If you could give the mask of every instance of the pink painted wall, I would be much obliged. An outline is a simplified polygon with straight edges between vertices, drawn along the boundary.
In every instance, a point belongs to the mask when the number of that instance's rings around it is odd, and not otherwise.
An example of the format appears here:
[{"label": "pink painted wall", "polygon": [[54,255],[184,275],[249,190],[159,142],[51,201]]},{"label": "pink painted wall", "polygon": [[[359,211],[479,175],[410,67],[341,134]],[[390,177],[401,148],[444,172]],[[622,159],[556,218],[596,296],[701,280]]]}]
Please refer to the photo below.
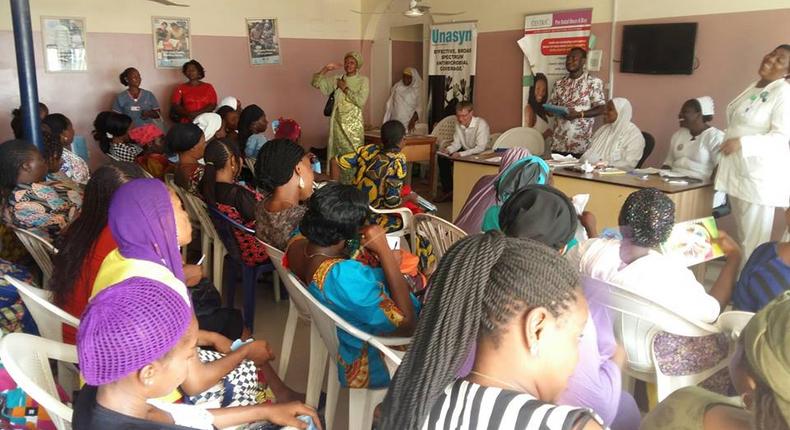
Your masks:
[{"label": "pink painted wall", "polygon": [[423,68],[423,43],[419,41],[415,42],[411,41],[397,41],[393,40],[391,49],[392,63],[392,77],[391,84],[393,84],[402,78],[402,71],[407,67],[413,67],[417,69],[419,73],[422,73]]},{"label": "pink painted wall", "polygon": [[[363,56],[369,58],[371,43],[367,41],[349,40],[281,39],[283,61],[281,65],[250,66],[246,37],[193,36],[194,55],[206,69],[206,81],[214,85],[219,96],[235,95],[245,104],[257,103],[266,111],[269,120],[282,116],[293,117],[302,124],[304,146],[325,147],[328,131],[328,120],[322,113],[326,98],[310,86],[311,75],[328,62],[340,62],[347,51],[361,49]],[[62,112],[73,120],[78,134],[87,136],[89,143],[93,120],[99,111],[109,109],[116,93],[124,89],[118,80],[118,75],[126,66],[134,66],[140,70],[143,80],[143,87],[154,92],[163,107],[168,105],[172,88],[184,80],[179,70],[161,70],[154,67],[151,36],[138,34],[88,33],[88,72],[60,74],[44,72],[40,46],[40,34],[35,34],[39,98],[49,106],[51,112]],[[11,110],[19,105],[18,86],[12,32],[0,32],[0,74],[3,78],[0,87],[0,139],[4,140],[13,136],[9,127]],[[362,75],[368,75],[368,68],[363,66]]]}]

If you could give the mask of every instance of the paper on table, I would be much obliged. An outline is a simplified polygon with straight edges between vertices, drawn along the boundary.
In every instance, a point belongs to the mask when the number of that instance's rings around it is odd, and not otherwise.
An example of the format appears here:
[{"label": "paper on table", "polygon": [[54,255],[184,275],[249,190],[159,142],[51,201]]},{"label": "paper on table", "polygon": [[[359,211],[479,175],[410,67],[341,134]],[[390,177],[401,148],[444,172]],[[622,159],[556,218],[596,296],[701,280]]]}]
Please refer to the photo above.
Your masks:
[{"label": "paper on table", "polygon": [[663,170],[652,167],[647,168],[633,169],[633,173],[641,175],[652,175],[659,174]]},{"label": "paper on table", "polygon": [[492,157],[487,159],[488,161],[496,163],[499,162],[501,162],[502,158],[502,156],[498,156],[496,157]]},{"label": "paper on table", "polygon": [[573,155],[567,154],[569,155],[564,155],[555,153],[551,153],[551,157],[553,161],[575,161],[577,160]]},{"label": "paper on table", "polygon": [[683,173],[673,171],[664,169],[661,169],[659,173],[661,177],[677,178],[686,177],[687,175]]}]

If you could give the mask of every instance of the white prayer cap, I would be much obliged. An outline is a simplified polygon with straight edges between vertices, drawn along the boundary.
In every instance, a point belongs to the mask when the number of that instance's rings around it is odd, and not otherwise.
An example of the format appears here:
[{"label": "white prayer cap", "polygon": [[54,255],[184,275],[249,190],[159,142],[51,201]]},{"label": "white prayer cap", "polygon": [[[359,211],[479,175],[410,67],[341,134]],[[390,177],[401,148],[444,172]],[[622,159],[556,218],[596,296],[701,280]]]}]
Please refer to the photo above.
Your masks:
[{"label": "white prayer cap", "polygon": [[703,96],[695,99],[699,102],[701,109],[701,115],[714,115],[714,102],[712,98],[708,96]]},{"label": "white prayer cap", "polygon": [[222,123],[222,119],[218,114],[209,112],[210,113],[203,113],[197,116],[193,121],[203,132],[205,137],[206,142],[210,141],[221,127]]},{"label": "white prayer cap", "polygon": [[222,99],[218,107],[226,106],[230,107],[235,110],[237,110],[238,106],[238,99],[232,96],[227,96]]}]

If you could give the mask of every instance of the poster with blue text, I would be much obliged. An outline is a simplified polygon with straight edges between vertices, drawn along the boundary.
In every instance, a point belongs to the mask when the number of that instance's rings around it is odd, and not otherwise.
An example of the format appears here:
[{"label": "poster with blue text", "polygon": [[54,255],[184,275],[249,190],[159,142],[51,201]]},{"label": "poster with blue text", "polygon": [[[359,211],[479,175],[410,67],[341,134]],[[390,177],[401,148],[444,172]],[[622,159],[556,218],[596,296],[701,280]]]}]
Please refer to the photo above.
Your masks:
[{"label": "poster with blue text", "polygon": [[456,105],[462,101],[472,101],[473,97],[477,41],[477,27],[476,22],[461,22],[459,23],[436,24],[431,27],[429,61],[429,109],[428,120],[431,128],[439,121],[447,116],[454,114]]},{"label": "poster with blue text", "polygon": [[530,15],[526,15],[525,22],[524,36],[517,42],[524,55],[523,89],[522,96],[522,125],[528,126],[526,115],[530,91],[535,79],[535,75],[539,73],[545,75],[547,82],[544,90],[543,85],[535,90],[541,93],[538,98],[544,93],[547,100],[554,82],[567,74],[565,66],[565,58],[569,50],[574,47],[581,47],[586,49],[589,43],[592,15],[592,9],[582,9]]}]

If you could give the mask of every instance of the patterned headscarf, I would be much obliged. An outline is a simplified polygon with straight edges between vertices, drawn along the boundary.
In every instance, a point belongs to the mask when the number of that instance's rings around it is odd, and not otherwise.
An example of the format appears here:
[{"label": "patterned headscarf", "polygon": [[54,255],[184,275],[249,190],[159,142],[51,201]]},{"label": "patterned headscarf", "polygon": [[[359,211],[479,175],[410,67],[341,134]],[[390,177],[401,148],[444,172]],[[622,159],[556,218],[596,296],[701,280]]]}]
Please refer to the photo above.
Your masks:
[{"label": "patterned headscarf", "polygon": [[344,59],[350,57],[354,58],[357,64],[357,69],[361,69],[364,63],[363,58],[359,52],[355,51],[349,51],[344,57]]},{"label": "patterned headscarf", "polygon": [[675,203],[660,191],[654,188],[645,188],[630,194],[623,205],[619,215],[619,224],[624,234],[634,245],[650,248],[654,248],[668,239],[675,222]]}]

